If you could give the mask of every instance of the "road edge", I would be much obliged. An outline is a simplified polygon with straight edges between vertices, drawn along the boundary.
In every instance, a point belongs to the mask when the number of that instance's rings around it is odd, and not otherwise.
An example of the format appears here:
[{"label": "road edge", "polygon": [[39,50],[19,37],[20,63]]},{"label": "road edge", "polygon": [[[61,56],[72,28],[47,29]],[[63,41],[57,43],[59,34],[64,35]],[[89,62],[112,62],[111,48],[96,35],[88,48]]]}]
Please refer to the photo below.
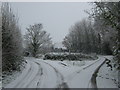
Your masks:
[{"label": "road edge", "polygon": [[97,81],[96,82],[97,75],[101,67],[106,61],[105,57],[103,58],[105,59],[99,67],[98,65],[98,67],[94,72],[92,75],[92,77],[90,81],[91,81],[91,88],[96,88],[95,90],[97,90]]}]

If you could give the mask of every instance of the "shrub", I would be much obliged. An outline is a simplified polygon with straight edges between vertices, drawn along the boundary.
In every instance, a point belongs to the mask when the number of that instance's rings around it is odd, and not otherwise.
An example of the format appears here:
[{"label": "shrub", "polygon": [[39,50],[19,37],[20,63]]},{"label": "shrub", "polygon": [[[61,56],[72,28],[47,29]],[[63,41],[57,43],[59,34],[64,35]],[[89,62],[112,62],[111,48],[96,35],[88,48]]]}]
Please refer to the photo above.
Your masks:
[{"label": "shrub", "polygon": [[76,53],[49,53],[45,54],[43,59],[46,60],[46,59],[55,60],[79,60],[88,59],[93,60],[97,59],[97,56],[85,55],[86,54]]}]

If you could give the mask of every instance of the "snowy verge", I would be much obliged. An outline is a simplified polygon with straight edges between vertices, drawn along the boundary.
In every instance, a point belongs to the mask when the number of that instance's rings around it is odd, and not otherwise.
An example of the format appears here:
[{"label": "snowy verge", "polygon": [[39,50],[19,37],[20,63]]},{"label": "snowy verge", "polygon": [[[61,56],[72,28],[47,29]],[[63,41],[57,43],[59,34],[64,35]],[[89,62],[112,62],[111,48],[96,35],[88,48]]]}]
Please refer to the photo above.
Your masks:
[{"label": "snowy verge", "polygon": [[0,90],[2,89],[2,75],[0,71]]},{"label": "snowy verge", "polygon": [[2,82],[2,87],[6,87],[9,83],[13,82],[16,78],[20,76],[22,72],[26,67],[25,67],[27,63],[28,62],[23,62],[21,66],[20,65],[20,70],[16,70],[9,72],[2,72],[2,80],[1,84]]},{"label": "snowy verge", "polygon": [[[108,66],[105,62],[101,68],[100,68],[98,73],[97,76],[96,81],[98,89],[99,88],[118,88],[118,82],[117,84],[118,80],[118,69],[117,71],[114,67],[110,68],[112,67],[108,67]],[[108,60],[113,60],[113,56],[105,56],[105,58],[110,59]]]},{"label": "snowy verge", "polygon": [[0,81],[0,90],[2,89],[2,81]]},{"label": "snowy verge", "polygon": [[[17,73],[16,77],[12,76],[15,80],[12,81],[8,84],[4,86],[6,88],[15,87],[17,83],[16,82],[21,80],[27,73],[30,68],[30,65],[27,61],[27,63],[24,70],[20,73]],[[18,74],[19,74],[19,75],[18,76]]]}]

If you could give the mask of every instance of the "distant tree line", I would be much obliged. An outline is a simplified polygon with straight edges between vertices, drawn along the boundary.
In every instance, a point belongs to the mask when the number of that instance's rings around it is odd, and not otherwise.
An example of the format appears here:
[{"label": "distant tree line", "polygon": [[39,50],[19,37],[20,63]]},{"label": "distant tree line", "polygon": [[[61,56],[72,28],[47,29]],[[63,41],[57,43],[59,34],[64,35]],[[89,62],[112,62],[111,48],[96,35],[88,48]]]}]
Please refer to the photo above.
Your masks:
[{"label": "distant tree line", "polygon": [[[92,21],[84,20],[77,23],[73,26],[70,28],[70,32],[69,35],[66,36],[63,42],[65,46],[70,49],[70,46],[72,50],[72,46],[76,52],[76,50],[80,51],[84,51],[85,48],[89,52],[92,47],[91,46],[96,45],[96,44],[98,45],[93,47],[95,48],[99,48],[98,52],[103,53],[103,51],[108,52],[110,52],[109,48],[113,51],[116,51],[116,54],[120,49],[120,20],[119,22],[120,14],[119,10],[120,8],[120,2],[94,2],[94,8],[92,10],[92,15],[90,12],[90,14],[94,19],[93,23],[90,22]],[[83,50],[81,48],[81,50],[77,49],[77,47],[82,48],[83,46]],[[89,48],[87,49],[86,45],[86,43]],[[76,45],[78,44],[75,45],[76,42],[80,44]],[[104,49],[102,50],[100,52],[100,49]],[[92,43],[96,43],[94,44],[92,45]],[[83,43],[85,45],[82,45]],[[78,46],[80,46],[81,44],[81,47]],[[102,48],[105,47],[107,48]],[[114,48],[115,50],[112,49]],[[68,39],[68,43],[67,41]],[[108,45],[109,47],[107,47]]]},{"label": "distant tree line", "polygon": [[80,52],[89,54],[90,53],[105,54],[112,54],[112,50],[110,48],[110,44],[108,39],[106,38],[102,38],[102,36],[99,32],[94,29],[98,28],[94,26],[96,25],[89,20],[85,20],[85,19],[79,22],[75,23],[75,25],[71,27],[69,33],[64,39],[63,43],[66,48],[71,52]]},{"label": "distant tree line", "polygon": [[[94,6],[91,11],[93,12],[88,12],[92,18],[91,20],[83,20],[74,24],[70,29],[69,34],[64,38],[63,43],[66,48],[71,52],[78,52],[89,53],[106,54],[111,54],[115,55],[116,59],[118,62],[119,65],[120,63],[120,2],[94,2],[93,4]],[[120,68],[120,64],[119,67],[117,68]]]}]

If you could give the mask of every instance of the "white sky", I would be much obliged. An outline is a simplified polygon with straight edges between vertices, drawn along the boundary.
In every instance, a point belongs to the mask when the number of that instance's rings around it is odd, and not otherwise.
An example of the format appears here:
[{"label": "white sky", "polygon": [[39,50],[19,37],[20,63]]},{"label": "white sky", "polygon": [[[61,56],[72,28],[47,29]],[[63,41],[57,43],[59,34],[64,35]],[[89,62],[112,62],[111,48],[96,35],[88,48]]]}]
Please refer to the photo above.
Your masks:
[{"label": "white sky", "polygon": [[92,7],[89,3],[85,2],[55,2],[26,2],[28,3],[22,2],[11,2],[11,5],[14,12],[18,15],[19,19],[20,27],[21,25],[22,34],[25,34],[26,30],[26,27],[35,23],[42,23],[44,28],[47,32],[51,34],[52,39],[54,43],[57,42],[61,42],[65,36],[68,32],[70,27],[76,22],[81,20],[89,16],[88,14],[83,11],[86,10],[90,10],[91,6]]}]

